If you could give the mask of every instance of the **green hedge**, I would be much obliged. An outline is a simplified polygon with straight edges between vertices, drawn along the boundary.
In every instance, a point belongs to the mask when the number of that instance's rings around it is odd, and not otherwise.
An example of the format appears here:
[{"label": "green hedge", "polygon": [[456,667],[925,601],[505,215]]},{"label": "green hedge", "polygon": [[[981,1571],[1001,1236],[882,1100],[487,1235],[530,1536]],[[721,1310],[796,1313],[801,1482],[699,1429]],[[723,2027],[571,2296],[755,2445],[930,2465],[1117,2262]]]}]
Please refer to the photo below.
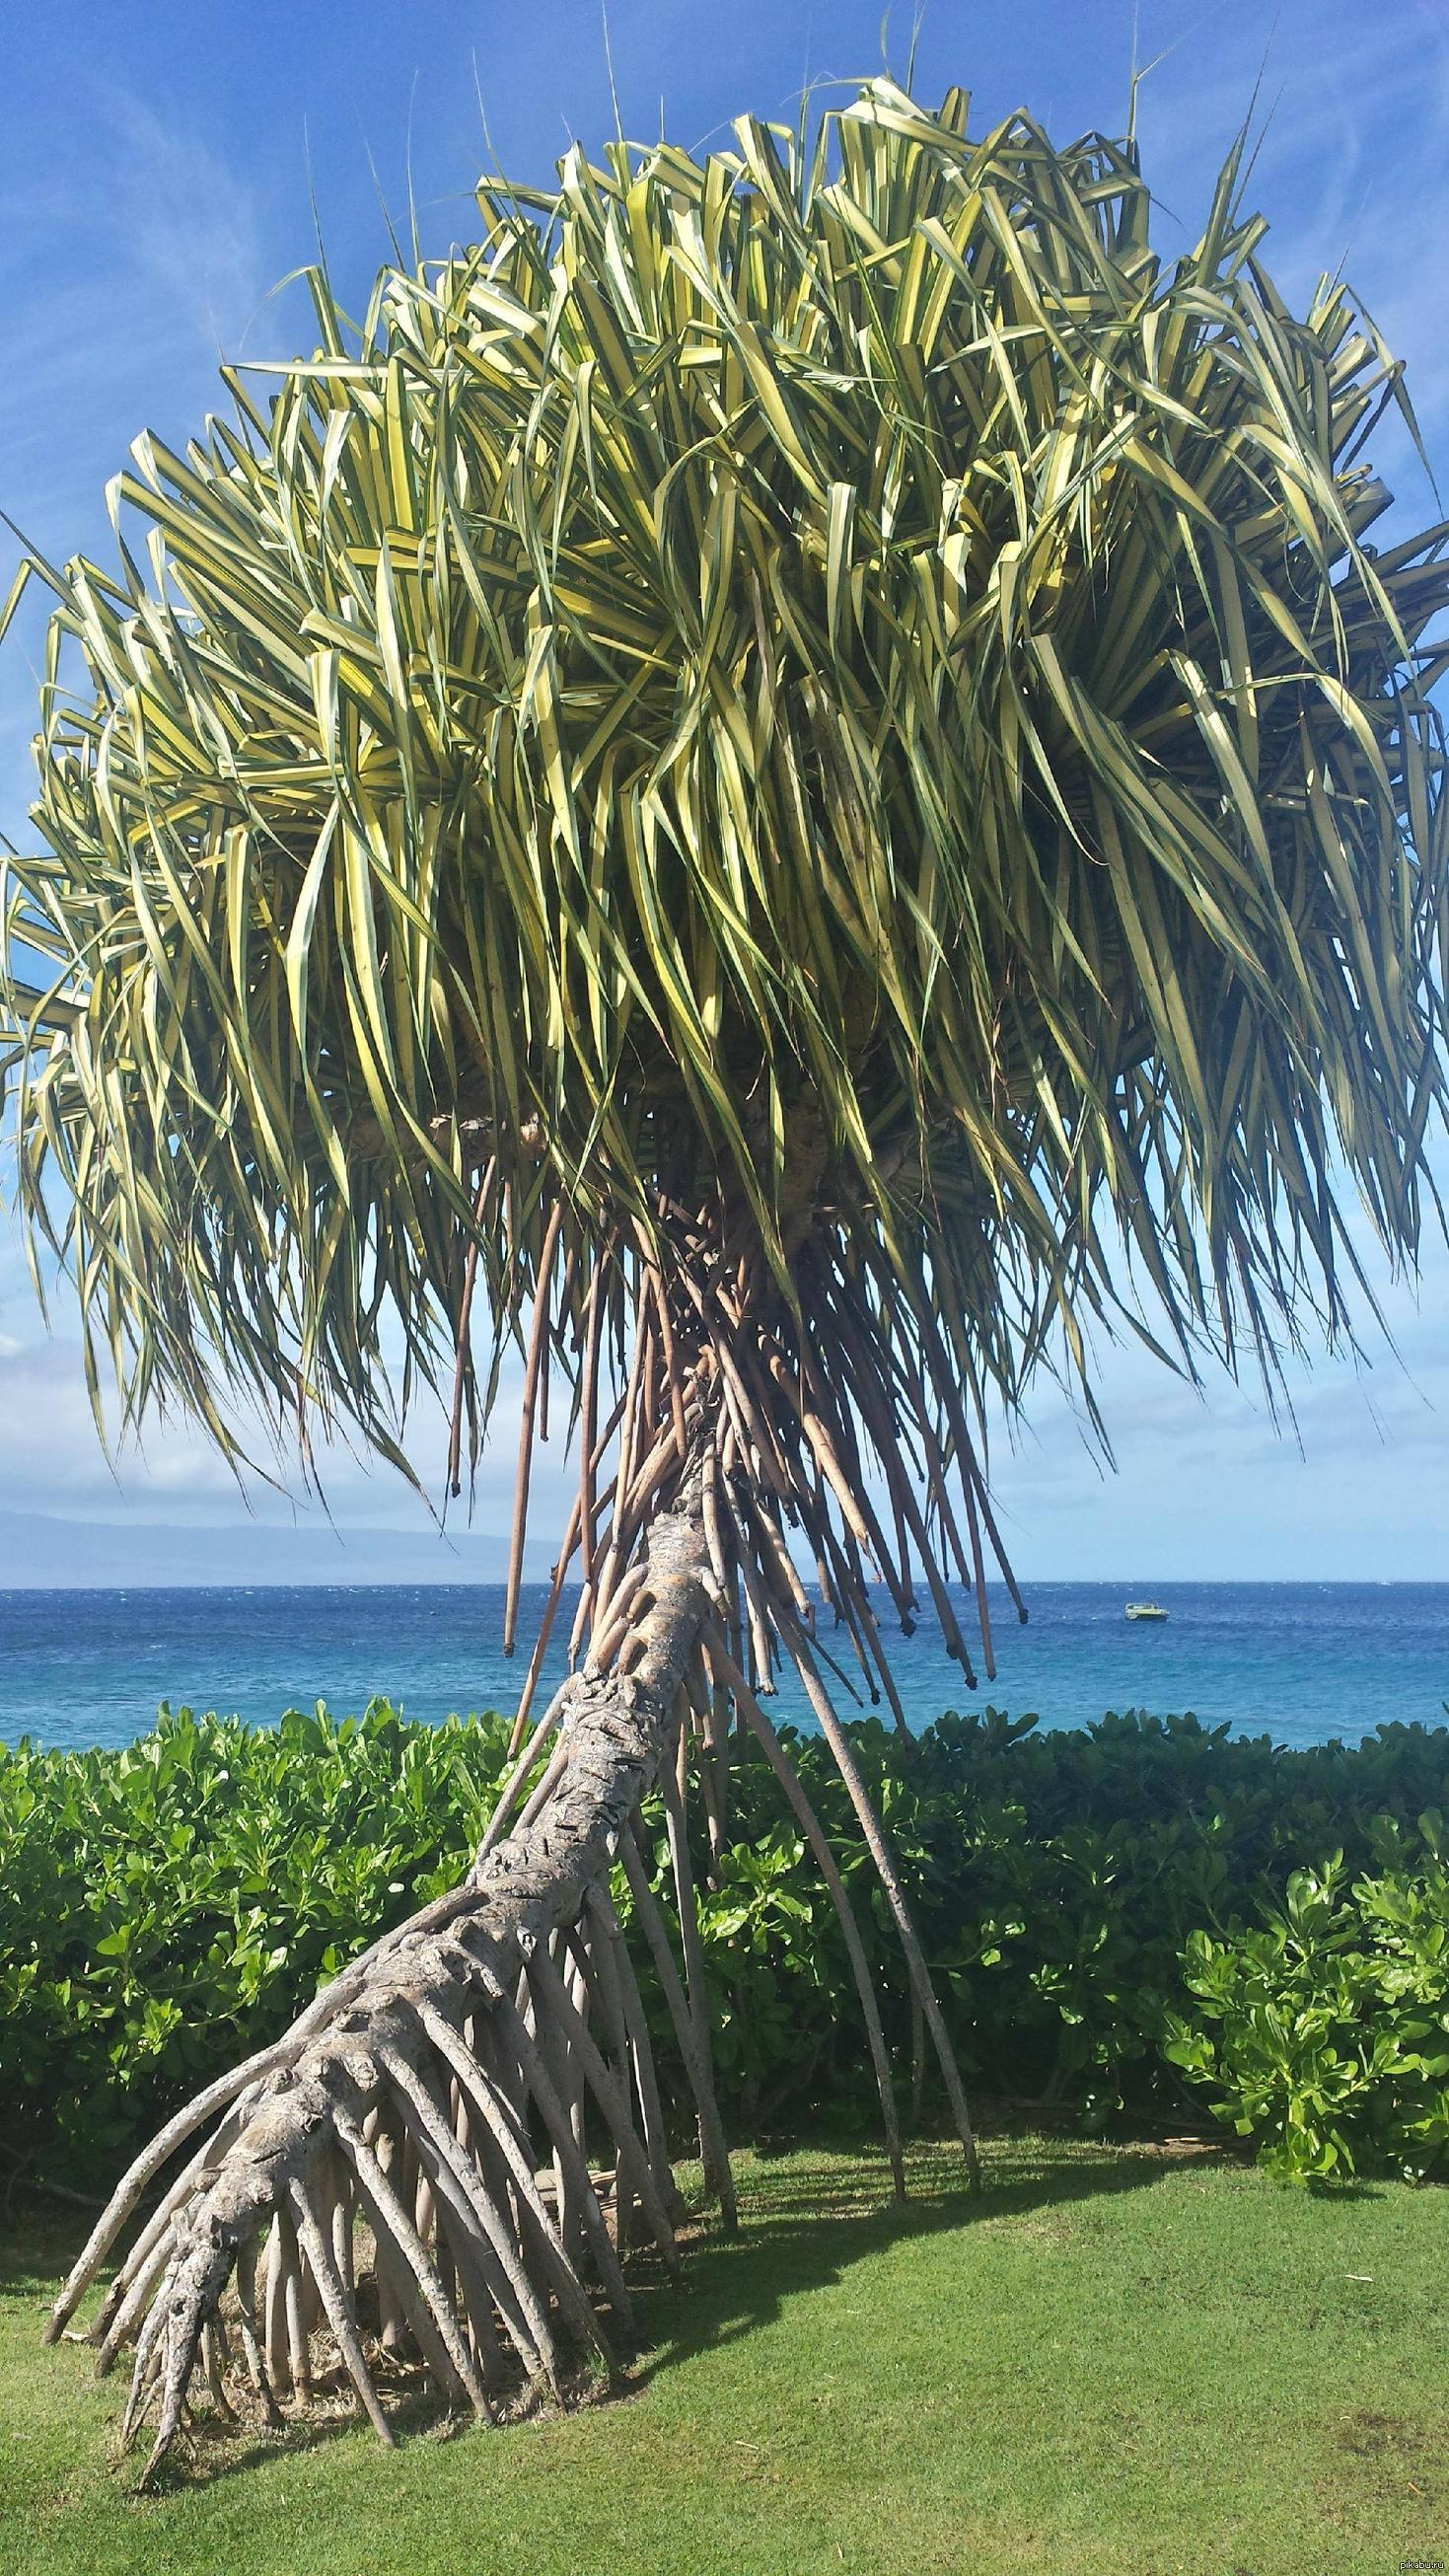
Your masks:
[{"label": "green hedge", "polygon": [[1449,1889],[1440,1814],[1429,1810],[1418,1824],[1425,1851],[1418,1867],[1393,1866],[1348,1885],[1341,1852],[1323,1870],[1292,1873],[1282,1913],[1225,1941],[1194,1930],[1186,1949],[1186,1981],[1193,2009],[1169,2016],[1163,2054],[1201,2087],[1216,2115],[1259,2142],[1261,2162],[1292,2181],[1383,2166],[1421,2180],[1442,2161],[1449,2138]]},{"label": "green hedge", "polygon": [[[944,1718],[908,1747],[873,1720],[852,1728],[857,1754],[886,1820],[970,2081],[980,2094],[1096,2127],[1181,2114],[1185,2098],[1205,2106],[1296,2176],[1378,2167],[1433,2171],[1449,2137],[1449,1879],[1440,1851],[1439,1811],[1449,1805],[1449,1729],[1384,1726],[1364,1743],[1288,1751],[1180,1719],[1110,1716],[1086,1731],[1051,1732],[990,1712]],[[456,1877],[483,1831],[505,1763],[508,1723],[494,1715],[425,1728],[377,1704],[360,1720],[290,1713],[274,1731],[183,1711],[123,1751],[0,1750],[0,2094],[8,2108],[2,2151],[60,2179],[94,2183],[191,2088],[280,2030],[336,1965]],[[733,1775],[730,1854],[701,1904],[726,2119],[743,2131],[870,2116],[866,2054],[843,1944],[800,1838],[763,1763],[745,1754]],[[906,2083],[912,2043],[893,1934],[838,1778],[818,1737],[790,1737],[812,1798],[832,1835],[887,1994],[888,2032]],[[666,2086],[684,2119],[682,2090],[662,2004],[645,1986]],[[666,1847],[655,1816],[656,1882],[664,1893]]]}]

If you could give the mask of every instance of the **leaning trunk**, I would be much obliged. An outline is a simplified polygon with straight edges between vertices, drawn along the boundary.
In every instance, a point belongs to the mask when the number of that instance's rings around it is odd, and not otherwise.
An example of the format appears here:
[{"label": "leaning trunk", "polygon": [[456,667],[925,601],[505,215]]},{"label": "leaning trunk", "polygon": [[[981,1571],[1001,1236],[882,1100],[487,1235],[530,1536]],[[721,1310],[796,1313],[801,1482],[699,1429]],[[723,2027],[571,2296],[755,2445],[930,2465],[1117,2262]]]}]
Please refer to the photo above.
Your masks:
[{"label": "leaning trunk", "polygon": [[[162,2186],[87,2329],[102,2372],[135,2343],[124,2436],[157,2417],[143,2484],[173,2446],[200,2379],[225,2409],[228,2374],[243,2369],[270,2418],[340,2368],[385,2443],[399,2369],[421,2363],[444,2400],[492,2419],[540,2388],[567,2399],[590,2365],[609,2370],[631,2323],[622,2258],[644,2241],[672,2268],[678,2203],[641,1995],[608,1890],[618,1860],[695,2096],[705,2180],[731,2225],[734,2190],[711,2077],[708,2007],[684,1801],[691,1735],[712,1849],[725,1839],[723,1775],[730,1701],[784,1786],[827,1882],[856,1978],[897,2194],[904,2183],[890,2067],[877,2001],[843,1879],[762,1702],[777,1658],[792,1660],[812,1698],[867,1835],[973,2172],[974,2146],[947,2035],[888,1851],[814,1663],[811,1614],[785,1540],[786,1512],[798,1508],[817,1548],[831,1542],[804,1458],[783,1459],[781,1440],[816,1444],[863,1529],[868,1511],[842,1408],[823,1421],[824,1387],[770,1424],[766,1387],[746,1384],[751,1338],[695,1350],[686,1375],[674,1338],[645,1319],[626,1395],[599,1441],[586,1391],[580,1494],[543,1625],[546,1634],[572,1547],[585,1559],[576,1641],[589,1647],[522,1749],[469,1877],[341,1973],[279,2042],[206,2091],[164,2129],[122,2183],[55,2306],[54,2337],[155,2186]],[[680,1956],[635,1847],[640,1801],[661,1785],[680,1924]],[[858,1560],[833,1595],[858,1640],[872,1634]],[[531,1400],[545,1381],[546,1335],[535,1330],[526,1380]],[[620,1439],[613,1484],[599,1493],[595,1473],[612,1432]],[[762,1341],[752,1364],[780,1395],[789,1393]],[[507,1620],[515,1618],[521,1546],[515,1545]]]},{"label": "leaning trunk", "polygon": [[[391,2438],[356,2316],[354,2231],[360,2219],[373,2235],[379,2266],[438,2382],[486,2416],[517,2372],[561,2390],[567,2355],[585,2341],[609,2349],[581,2284],[592,2278],[627,2330],[627,2300],[617,2258],[622,2212],[633,2211],[671,2264],[677,2203],[659,2125],[657,2089],[626,1953],[611,1935],[605,1889],[610,1861],[676,1732],[687,1666],[713,1607],[697,1467],[676,1506],[650,1528],[625,1645],[607,1674],[587,1667],[565,1683],[552,1712],[567,1759],[550,1793],[479,1861],[468,1880],[339,1976],[282,2042],[201,2098],[158,2138],[100,2224],[55,2309],[49,2332],[59,2335],[116,2231],[173,2152],[219,2108],[222,2124],[130,2252],[93,2327],[104,2366],[140,2326],[127,2433],[154,2402],[161,2411],[148,2474],[174,2441],[202,2338],[225,2332],[222,2292],[237,2273],[232,2319],[263,2402],[307,2388],[307,2319],[320,2310],[378,2434]],[[615,2158],[614,2233],[606,2225],[583,2152],[587,2127],[607,2129]],[[716,2128],[707,2073],[690,2047],[708,2132]],[[552,2191],[534,2173],[539,2132],[555,2167]]]}]

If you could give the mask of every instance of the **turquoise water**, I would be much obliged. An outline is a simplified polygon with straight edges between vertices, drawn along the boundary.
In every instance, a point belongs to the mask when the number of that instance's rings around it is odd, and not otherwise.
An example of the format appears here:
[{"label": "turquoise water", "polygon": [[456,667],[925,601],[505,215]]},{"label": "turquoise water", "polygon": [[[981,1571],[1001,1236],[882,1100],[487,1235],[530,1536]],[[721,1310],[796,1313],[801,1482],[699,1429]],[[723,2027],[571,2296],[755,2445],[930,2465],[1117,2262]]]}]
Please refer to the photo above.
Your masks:
[{"label": "turquoise water", "polygon": [[[417,1719],[515,1703],[527,1660],[501,1656],[502,1587],[341,1587],[0,1592],[0,1741],[28,1733],[62,1747],[122,1743],[148,1727],[161,1699],[272,1722],[285,1707],[324,1699],[341,1714],[384,1694]],[[927,1619],[911,1639],[894,1639],[893,1665],[911,1724],[923,1726],[948,1707],[990,1704],[1055,1725],[1081,1725],[1109,1709],[1192,1710],[1204,1721],[1294,1744],[1361,1736],[1388,1719],[1443,1723],[1449,1694],[1449,1584],[1179,1584],[1153,1590],[1171,1615],[1163,1627],[1127,1623],[1120,1586],[1041,1583],[1029,1588],[1030,1625],[1020,1629],[1004,1596],[995,1601],[998,1680],[969,1694]],[[543,1598],[541,1587],[525,1598],[522,1637]],[[798,1700],[782,1690],[775,1713],[803,1717]]]}]

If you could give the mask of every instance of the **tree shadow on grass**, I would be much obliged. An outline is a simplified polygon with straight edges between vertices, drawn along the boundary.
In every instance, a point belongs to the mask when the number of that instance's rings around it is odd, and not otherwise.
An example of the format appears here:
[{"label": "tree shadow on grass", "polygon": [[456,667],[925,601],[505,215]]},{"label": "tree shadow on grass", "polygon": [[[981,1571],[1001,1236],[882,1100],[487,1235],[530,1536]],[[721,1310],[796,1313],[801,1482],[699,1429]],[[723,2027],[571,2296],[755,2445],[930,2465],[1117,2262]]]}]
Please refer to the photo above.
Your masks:
[{"label": "tree shadow on grass", "polygon": [[47,2306],[89,2234],[90,2221],[78,2213],[64,2209],[47,2196],[33,2192],[22,2184],[14,2193],[6,2224],[0,2227],[0,2299],[16,2304],[44,2296]]},{"label": "tree shadow on grass", "polygon": [[739,2235],[727,2237],[709,2217],[687,2254],[683,2286],[642,2281],[634,2293],[640,2352],[628,2375],[631,2388],[640,2389],[662,2371],[776,2320],[793,2297],[840,2284],[854,2264],[901,2243],[1048,2211],[1153,2185],[1186,2164],[1219,2167],[1233,2159],[1212,2141],[1173,2151],[1077,2143],[1046,2145],[1039,2139],[1005,2137],[984,2146],[982,2188],[970,2190],[958,2147],[920,2144],[907,2152],[907,2200],[893,2200],[884,2154],[852,2147],[849,2162],[801,2163],[789,2149],[776,2158],[757,2154],[745,2178]]},{"label": "tree shadow on grass", "polygon": [[[790,2299],[842,2283],[854,2264],[905,2241],[1032,2215],[1151,2186],[1188,2163],[1220,2168],[1234,2159],[1211,2142],[1170,2152],[1008,2137],[993,2138],[983,2150],[983,2188],[969,2190],[958,2148],[920,2144],[907,2151],[908,2200],[894,2202],[884,2154],[859,2142],[834,2142],[822,2149],[758,2149],[740,2164],[741,2229],[724,2236],[715,2213],[704,2209],[685,2233],[683,2281],[671,2283],[656,2255],[643,2251],[628,2264],[636,2323],[636,2350],[625,2359],[614,2395],[626,2399],[681,2363],[734,2342],[779,2318]],[[197,2424],[187,2460],[162,2476],[166,2488],[205,2483],[359,2432],[361,2422],[339,2377],[335,2412],[316,2411],[274,2430],[258,2422]],[[0,2241],[0,2298],[31,2309],[38,2335],[44,2309],[87,2232],[82,2222],[54,2205],[31,2199]],[[445,2440],[468,2425],[445,2414],[414,2372],[385,2387],[390,2419],[404,2439]]]}]

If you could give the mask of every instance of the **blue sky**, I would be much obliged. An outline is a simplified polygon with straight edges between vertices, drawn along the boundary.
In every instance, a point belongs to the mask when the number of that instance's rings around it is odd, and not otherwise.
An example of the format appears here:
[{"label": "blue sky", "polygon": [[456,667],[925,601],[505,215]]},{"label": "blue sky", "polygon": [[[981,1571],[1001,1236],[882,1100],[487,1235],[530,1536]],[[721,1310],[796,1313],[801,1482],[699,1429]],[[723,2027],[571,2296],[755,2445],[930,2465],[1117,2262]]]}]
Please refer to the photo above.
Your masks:
[{"label": "blue sky", "polygon": [[[0,505],[48,552],[105,549],[104,485],[143,425],[177,436],[214,403],[217,356],[277,357],[311,341],[299,289],[275,286],[314,254],[313,195],[335,276],[360,299],[389,246],[381,198],[404,233],[410,187],[425,251],[469,235],[473,182],[490,153],[515,176],[542,177],[572,136],[592,144],[613,128],[603,17],[596,0],[469,6],[458,0],[253,0],[249,9],[137,0],[126,11],[83,5],[8,12],[0,87],[0,291],[6,364],[0,379]],[[1369,1368],[1319,1360],[1294,1386],[1297,1439],[1275,1433],[1258,1392],[1215,1379],[1199,1397],[1132,1352],[1102,1353],[1101,1383],[1119,1469],[1104,1477],[1066,1404],[1044,1388],[1027,1429],[993,1458],[1002,1511],[1023,1574],[1075,1578],[1444,1576],[1449,1553],[1449,1260],[1431,1248],[1420,1289],[1384,1288],[1393,1345],[1368,1333]],[[1217,162],[1257,91],[1260,140],[1252,190],[1273,225],[1268,257],[1285,288],[1302,297],[1322,268],[1343,266],[1407,366],[1430,451],[1449,479],[1449,0],[1414,0],[1370,13],[1340,0],[1284,0],[1273,16],[1240,0],[1143,1],[1135,14],[1142,146],[1170,250],[1200,216]],[[61,1294],[46,1337],[11,1222],[0,1215],[0,1582],[406,1576],[496,1572],[514,1438],[506,1387],[470,1538],[440,1547],[424,1509],[398,1478],[338,1459],[329,1480],[330,1517],[260,1486],[244,1499],[199,1439],[165,1425],[112,1473],[90,1427],[72,1317]],[[624,130],[702,144],[742,111],[788,116],[804,81],[848,80],[881,67],[880,1],[610,0],[608,42]],[[1134,49],[1133,0],[1024,0],[1008,9],[933,0],[918,35],[916,85],[928,97],[955,81],[974,90],[976,124],[1024,103],[1059,135],[1123,125]],[[35,628],[0,656],[0,826],[25,841]],[[1399,437],[1379,448],[1408,522],[1436,513]],[[441,1493],[442,1432],[420,1416],[413,1450],[425,1484]],[[897,8],[887,35],[893,69],[903,70],[911,17]],[[548,1482],[536,1491],[542,1555],[548,1526]]]}]

